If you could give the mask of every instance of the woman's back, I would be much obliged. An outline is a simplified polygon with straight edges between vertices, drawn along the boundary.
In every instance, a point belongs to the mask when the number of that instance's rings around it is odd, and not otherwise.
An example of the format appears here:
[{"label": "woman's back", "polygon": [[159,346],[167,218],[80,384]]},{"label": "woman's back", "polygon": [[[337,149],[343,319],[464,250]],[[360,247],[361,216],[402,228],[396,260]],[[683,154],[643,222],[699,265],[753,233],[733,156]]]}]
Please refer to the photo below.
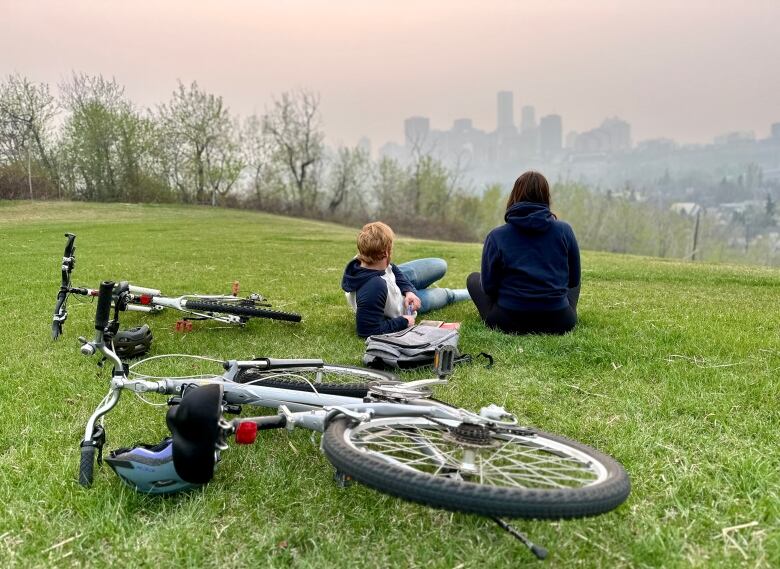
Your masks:
[{"label": "woman's back", "polygon": [[577,324],[576,306],[579,295],[580,275],[579,249],[572,228],[566,223],[558,220],[550,210],[550,190],[546,178],[538,172],[528,170],[517,179],[508,199],[505,217],[506,224],[491,231],[486,238],[483,248],[481,273],[472,273],[467,280],[468,290],[482,319],[488,326],[510,333],[566,333]]},{"label": "woman's back", "polygon": [[506,224],[493,230],[487,237],[484,245],[482,265],[482,285],[486,293],[496,299],[499,306],[511,310],[557,310],[568,306],[567,290],[578,286],[580,277],[579,252],[573,231],[567,223],[557,220],[547,205],[520,201],[509,208],[505,216]]}]

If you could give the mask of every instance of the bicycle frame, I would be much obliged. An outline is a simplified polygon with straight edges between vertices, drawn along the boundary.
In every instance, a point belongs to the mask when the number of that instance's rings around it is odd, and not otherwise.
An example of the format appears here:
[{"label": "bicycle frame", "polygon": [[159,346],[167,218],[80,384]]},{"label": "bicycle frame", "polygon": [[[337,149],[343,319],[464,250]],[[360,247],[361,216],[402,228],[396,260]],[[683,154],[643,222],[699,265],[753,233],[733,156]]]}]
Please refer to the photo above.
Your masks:
[{"label": "bicycle frame", "polygon": [[[459,423],[467,419],[475,423],[500,422],[510,425],[516,424],[514,417],[498,406],[485,407],[477,414],[428,399],[428,386],[447,383],[442,377],[405,383],[401,386],[393,384],[377,385],[372,396],[374,400],[265,386],[239,383],[234,381],[240,371],[251,368],[266,369],[298,367],[316,367],[324,365],[321,359],[293,359],[228,360],[222,364],[226,371],[222,376],[155,380],[129,379],[122,361],[105,342],[105,330],[109,327],[110,295],[114,285],[110,282],[101,285],[95,328],[95,339],[91,342],[84,341],[81,350],[84,355],[92,355],[99,351],[114,365],[109,392],[90,417],[85,428],[83,441],[91,441],[95,438],[97,422],[117,405],[122,391],[127,390],[137,393],[155,393],[174,396],[181,395],[185,387],[218,384],[223,386],[225,403],[278,409],[286,427],[291,430],[296,426],[321,432],[333,416],[343,414],[360,421],[381,417],[426,417]],[[451,373],[452,353],[439,358],[444,372]],[[255,421],[256,417],[233,420],[227,434],[233,433],[240,422]],[[395,398],[403,399],[403,403],[391,402]]]}]

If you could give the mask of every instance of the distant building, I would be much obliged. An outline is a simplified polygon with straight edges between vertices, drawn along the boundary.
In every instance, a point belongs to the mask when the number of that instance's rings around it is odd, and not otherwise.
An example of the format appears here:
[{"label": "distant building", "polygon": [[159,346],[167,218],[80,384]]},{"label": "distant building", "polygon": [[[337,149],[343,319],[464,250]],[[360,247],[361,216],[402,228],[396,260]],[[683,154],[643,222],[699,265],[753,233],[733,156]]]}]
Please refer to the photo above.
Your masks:
[{"label": "distant building", "polygon": [[613,152],[629,150],[632,146],[631,135],[631,128],[629,123],[616,117],[605,119],[600,128],[608,133],[610,138],[611,149]]},{"label": "distant building", "polygon": [[658,138],[654,139],[650,139],[639,142],[636,147],[636,150],[645,154],[660,155],[672,153],[678,149],[678,145],[674,140],[666,138]]},{"label": "distant building", "polygon": [[681,215],[684,215],[692,217],[697,215],[702,211],[702,207],[700,205],[693,202],[677,202],[670,205],[670,210]]},{"label": "distant building", "polygon": [[501,91],[497,93],[497,131],[502,132],[514,132],[516,127],[515,127],[513,110],[514,106],[513,96],[513,92],[509,91]]},{"label": "distant building", "polygon": [[631,136],[631,127],[628,123],[616,117],[612,117],[604,120],[600,127],[582,133],[578,135],[574,146],[574,150],[579,153],[598,154],[607,154],[626,151],[630,150],[632,145]]},{"label": "distant building", "polygon": [[551,156],[560,153],[562,149],[562,120],[560,115],[548,115],[540,118],[539,129],[539,145],[540,151],[543,156]]},{"label": "distant building", "polygon": [[716,136],[714,139],[714,145],[738,145],[746,143],[754,142],[756,138],[754,132],[750,131],[735,131]]},{"label": "distant building", "polygon": [[526,105],[522,107],[521,114],[521,132],[525,132],[536,129],[535,111],[535,107]]},{"label": "distant building", "polygon": [[566,137],[566,141],[565,146],[567,150],[574,150],[576,146],[577,139],[579,135],[579,133],[575,131],[570,131]]},{"label": "distant building", "polygon": [[453,122],[452,132],[458,134],[468,132],[473,130],[473,125],[472,120],[467,118],[457,119]]},{"label": "distant building", "polygon": [[394,142],[388,142],[379,148],[379,158],[386,158],[402,162],[406,160],[408,153],[404,147]]},{"label": "distant building", "polygon": [[421,145],[428,137],[430,133],[430,120],[426,117],[421,117],[420,116],[407,118],[404,122],[405,145],[408,148]]},{"label": "distant building", "polygon": [[780,122],[776,122],[778,123],[773,123],[771,126],[771,138],[775,141],[779,141],[780,143]]}]

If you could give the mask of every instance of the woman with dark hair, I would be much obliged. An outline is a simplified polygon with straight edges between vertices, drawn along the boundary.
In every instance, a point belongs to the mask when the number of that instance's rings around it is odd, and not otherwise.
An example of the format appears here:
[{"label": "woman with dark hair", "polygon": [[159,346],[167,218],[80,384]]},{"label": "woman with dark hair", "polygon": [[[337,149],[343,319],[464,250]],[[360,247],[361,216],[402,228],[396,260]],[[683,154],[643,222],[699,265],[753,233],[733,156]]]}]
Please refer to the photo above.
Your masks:
[{"label": "woman with dark hair", "polygon": [[493,230],[486,237],[483,248],[481,273],[472,273],[467,280],[468,290],[483,320],[489,327],[513,334],[539,333],[562,334],[573,329],[577,321],[576,308],[580,287],[580,258],[578,245],[571,226],[557,218],[550,210],[550,195],[548,182],[542,174],[529,170],[518,178],[508,199],[504,225]]}]

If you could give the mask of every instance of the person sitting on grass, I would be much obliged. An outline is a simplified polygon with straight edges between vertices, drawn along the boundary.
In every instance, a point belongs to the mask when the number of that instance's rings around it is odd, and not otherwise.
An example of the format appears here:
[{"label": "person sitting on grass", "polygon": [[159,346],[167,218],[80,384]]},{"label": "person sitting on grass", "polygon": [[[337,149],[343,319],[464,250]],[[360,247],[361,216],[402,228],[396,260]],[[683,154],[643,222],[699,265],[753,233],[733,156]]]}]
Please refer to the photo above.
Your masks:
[{"label": "person sitting on grass", "polygon": [[489,327],[513,334],[539,333],[562,334],[573,329],[577,321],[576,307],[580,291],[580,257],[578,244],[571,226],[557,218],[550,210],[550,195],[548,182],[542,174],[530,170],[518,178],[508,199],[504,225],[493,230],[487,236],[483,246],[481,273],[472,273],[467,280],[467,287],[482,319]]},{"label": "person sitting on grass", "polygon": [[394,231],[383,222],[374,222],[365,225],[357,236],[358,255],[346,265],[341,285],[346,294],[348,303],[356,313],[356,327],[358,336],[362,337],[400,331],[415,324],[415,313],[422,313],[441,308],[451,303],[469,299],[468,291],[464,289],[428,288],[431,284],[443,277],[447,269],[447,262],[438,258],[428,258],[411,261],[397,266],[391,263],[393,249]]}]

